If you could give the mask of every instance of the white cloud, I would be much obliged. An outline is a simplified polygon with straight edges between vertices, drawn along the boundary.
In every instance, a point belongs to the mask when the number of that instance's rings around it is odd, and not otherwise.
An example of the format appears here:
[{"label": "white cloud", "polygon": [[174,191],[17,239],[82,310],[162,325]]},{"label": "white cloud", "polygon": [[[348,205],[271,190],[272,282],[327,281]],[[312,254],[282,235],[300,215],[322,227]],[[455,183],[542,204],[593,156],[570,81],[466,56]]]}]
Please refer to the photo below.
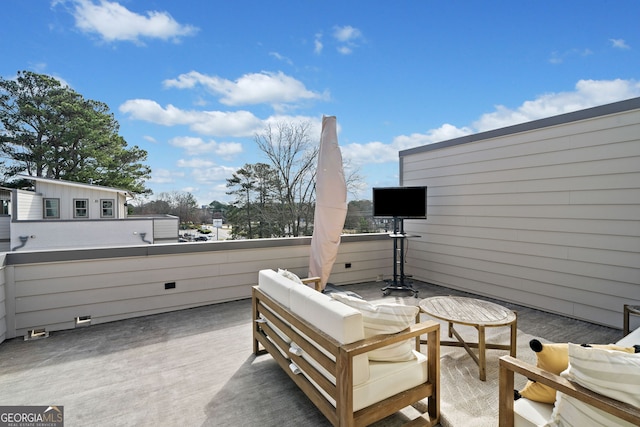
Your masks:
[{"label": "white cloud", "polygon": [[269,55],[272,56],[278,60],[282,61],[290,65],[293,65],[293,61],[289,58],[284,56],[277,52],[270,52]]},{"label": "white cloud", "polygon": [[481,115],[471,126],[457,127],[448,123],[424,133],[416,133],[398,136],[389,144],[376,141],[362,144],[358,143],[348,144],[342,147],[343,158],[350,160],[355,165],[382,163],[398,161],[398,152],[410,148],[448,140],[475,133],[491,130],[580,110],[640,96],[640,81],[618,79],[614,80],[579,80],[574,91],[544,94],[531,101],[526,101],[514,110],[501,105],[495,106],[495,111]]},{"label": "white cloud", "polygon": [[338,26],[334,27],[333,37],[340,43],[336,50],[340,53],[344,55],[348,55],[352,53],[354,48],[358,47],[358,44],[363,38],[362,32],[358,29],[348,25],[346,26]]},{"label": "white cloud", "polygon": [[314,52],[315,54],[319,54],[322,52],[323,48],[322,37],[322,33],[318,33],[315,35],[314,44]]},{"label": "white cloud", "polygon": [[626,44],[625,40],[623,39],[610,39],[610,41],[612,45],[613,48],[625,50],[628,49],[630,49],[630,46]]},{"label": "white cloud", "polygon": [[149,142],[153,143],[157,143],[156,139],[153,137],[148,135],[144,135],[146,136],[143,136],[143,140],[144,139]]},{"label": "white cloud", "polygon": [[175,180],[184,177],[184,173],[165,169],[153,169],[151,179],[149,179],[150,182],[158,184],[169,183],[175,182]]},{"label": "white cloud", "polygon": [[92,0],[73,0],[75,7],[72,13],[75,19],[76,27],[84,32],[97,34],[106,42],[121,41],[130,41],[136,43],[141,43],[140,38],[146,38],[168,40],[177,40],[181,37],[194,35],[198,30],[195,26],[183,25],[174,20],[168,12],[150,11],[143,15],[130,11],[119,3],[105,0],[100,0],[96,3]]},{"label": "white cloud", "polygon": [[128,114],[131,119],[140,120],[166,126],[186,125],[193,131],[203,135],[244,137],[253,135],[263,127],[262,121],[250,112],[246,111],[225,112],[217,111],[204,111],[182,110],[170,104],[164,108],[154,101],[145,99],[135,99],[124,102],[118,109],[124,114]]},{"label": "white cloud", "polygon": [[348,26],[338,26],[334,27],[334,31],[333,36],[340,42],[352,42],[361,38],[362,36],[361,31],[353,27],[346,25]]},{"label": "white cloud", "polygon": [[571,49],[564,52],[560,52],[556,51],[552,52],[550,57],[549,62],[553,64],[559,64],[563,63],[565,59],[577,56],[581,56],[584,57],[592,55],[594,52],[587,48],[583,49]]},{"label": "white cloud", "polygon": [[228,159],[242,152],[242,146],[240,143],[232,142],[225,142],[219,143],[212,140],[206,143],[202,138],[194,137],[176,137],[169,140],[169,144],[183,149],[186,151],[187,155],[194,156],[211,153],[223,158]]},{"label": "white cloud", "polygon": [[359,144],[355,143],[346,145],[342,149],[343,156],[351,162],[357,165],[372,163],[381,163],[394,162],[398,160],[398,152],[402,150],[460,137],[472,133],[471,128],[458,128],[449,124],[445,124],[438,128],[430,130],[423,134],[419,133],[415,133],[410,135],[401,135],[394,138],[391,144],[384,144],[380,142],[372,142],[365,144]]},{"label": "white cloud", "polygon": [[205,184],[208,186],[219,184],[222,180],[226,185],[226,179],[231,177],[233,173],[235,173],[237,169],[233,167],[221,165],[213,165],[205,167],[194,167],[191,171],[191,175],[194,181],[201,184]]},{"label": "white cloud", "polygon": [[170,79],[163,82],[164,86],[182,89],[190,89],[200,85],[213,93],[221,96],[220,102],[225,105],[234,106],[244,105],[294,103],[304,100],[324,99],[327,95],[308,90],[302,82],[281,72],[276,73],[263,71],[264,72],[246,74],[234,81],[215,76],[207,75],[194,71],[182,74],[175,79]]},{"label": "white cloud", "polygon": [[187,160],[183,159],[179,159],[176,164],[178,167],[191,168],[206,168],[215,166],[215,163],[212,161],[204,159],[191,159]]},{"label": "white cloud", "polygon": [[478,132],[495,129],[570,112],[640,96],[640,82],[629,80],[615,79],[617,80],[579,80],[574,91],[544,94],[532,101],[526,101],[520,106],[513,110],[500,105],[496,106],[496,111],[482,115],[472,126]]}]

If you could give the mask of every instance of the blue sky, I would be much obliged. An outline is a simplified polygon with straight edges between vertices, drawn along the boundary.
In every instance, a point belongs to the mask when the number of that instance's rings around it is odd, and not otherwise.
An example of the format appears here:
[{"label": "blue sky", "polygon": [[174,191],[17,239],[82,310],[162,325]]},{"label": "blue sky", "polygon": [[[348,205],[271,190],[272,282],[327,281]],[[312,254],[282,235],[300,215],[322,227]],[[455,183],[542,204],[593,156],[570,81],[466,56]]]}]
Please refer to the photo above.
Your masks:
[{"label": "blue sky", "polygon": [[314,1],[95,0],[4,0],[0,42],[0,76],[13,79],[19,70],[29,70],[55,76],[85,97],[107,103],[120,124],[120,134],[131,144],[147,150],[153,178],[146,183],[154,192],[189,191],[204,205],[214,200],[227,201],[225,182],[238,167],[266,160],[254,145],[254,135],[275,122],[310,121],[313,139],[319,141],[322,115],[337,115],[339,143],[346,163],[358,168],[365,181],[359,193],[349,198],[370,198],[372,186],[397,186],[399,150],[634,97],[640,96],[640,4],[637,0],[497,1]]}]

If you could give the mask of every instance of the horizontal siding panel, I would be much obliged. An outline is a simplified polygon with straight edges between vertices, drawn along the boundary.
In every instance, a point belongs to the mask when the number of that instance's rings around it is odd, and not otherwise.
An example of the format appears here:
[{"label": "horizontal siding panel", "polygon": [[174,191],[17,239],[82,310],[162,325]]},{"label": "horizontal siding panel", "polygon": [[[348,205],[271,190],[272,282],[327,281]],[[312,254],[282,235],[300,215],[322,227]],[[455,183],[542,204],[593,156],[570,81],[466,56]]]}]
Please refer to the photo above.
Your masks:
[{"label": "horizontal siding panel", "polygon": [[637,285],[638,281],[638,269],[631,267],[620,267],[615,265],[584,262],[571,260],[566,256],[562,257],[556,256],[553,251],[543,251],[543,245],[537,248],[531,245],[513,246],[500,246],[498,242],[494,242],[495,249],[490,249],[485,246],[479,246],[475,248],[470,245],[466,246],[454,246],[446,244],[446,239],[442,239],[443,244],[429,244],[425,246],[413,245],[412,250],[418,251],[423,250],[436,253],[441,253],[458,257],[488,261],[494,264],[492,268],[502,270],[515,266],[532,268],[529,274],[545,275],[547,271],[576,275],[575,283],[578,288],[587,280],[609,280]]},{"label": "horizontal siding panel", "polygon": [[559,206],[555,205],[519,206],[444,205],[429,205],[427,209],[428,218],[432,215],[451,215],[476,217],[510,217],[529,218],[533,215],[538,218],[581,219],[637,221],[640,216],[640,205],[634,205],[567,205]]},{"label": "horizontal siding panel", "polygon": [[[602,250],[582,248],[568,248],[568,259],[583,262],[605,264],[614,266],[627,267],[637,269],[640,264],[640,255],[637,253],[632,253],[617,251]],[[640,273],[638,273],[636,282],[640,283]]]},{"label": "horizontal siding panel", "polygon": [[521,181],[566,178],[604,175],[637,173],[640,156],[632,156],[623,158],[596,160],[586,163],[582,163],[551,165],[543,165],[518,169],[510,168],[503,170],[487,170],[475,173],[463,169],[455,171],[445,168],[437,173],[430,171],[426,173],[422,170],[403,170],[404,177],[403,181],[404,185],[411,185],[413,181],[416,185],[420,185],[421,180],[436,178],[433,186],[472,184],[472,183],[491,183],[511,181]]},{"label": "horizontal siding panel", "polygon": [[621,282],[606,278],[602,279],[591,277],[587,275],[580,276],[575,274],[508,264],[504,264],[498,271],[495,267],[495,263],[477,259],[456,257],[434,253],[430,253],[426,259],[412,259],[420,268],[435,271],[451,273],[452,270],[470,270],[469,276],[462,273],[456,273],[460,276],[469,278],[483,275],[485,281],[488,276],[496,280],[496,284],[502,286],[520,286],[524,289],[529,289],[533,292],[548,295],[555,294],[560,295],[567,300],[567,295],[585,293],[593,293],[605,295],[615,294],[619,297],[632,299],[637,295],[638,287],[635,283]]},{"label": "horizontal siding panel", "polygon": [[62,324],[72,329],[75,316],[92,315],[92,324],[102,323],[110,319],[117,320],[133,317],[132,315],[139,316],[177,310],[205,305],[204,300],[208,304],[223,302],[235,299],[226,297],[218,300],[218,297],[228,294],[230,289],[232,295],[245,295],[250,294],[250,284],[243,287],[225,288],[225,293],[214,289],[197,292],[183,293],[166,296],[147,297],[142,301],[135,299],[130,299],[114,302],[106,302],[90,304],[80,307],[68,307],[25,313],[16,313],[16,329],[24,331],[48,325]]},{"label": "horizontal siding panel", "polygon": [[446,226],[450,229],[454,229],[458,227],[476,227],[481,228],[550,231],[554,231],[574,233],[587,233],[611,235],[640,236],[640,221],[598,219],[600,220],[566,218],[502,217],[450,216],[432,215],[423,224],[409,227],[405,224],[405,229],[420,234],[435,232],[433,227]]},{"label": "horizontal siding panel", "polygon": [[182,278],[166,281],[175,281],[176,285],[175,289],[164,290],[164,282],[152,282],[123,286],[115,286],[61,293],[52,293],[43,298],[39,296],[29,297],[21,297],[16,299],[16,311],[23,313],[71,306],[82,307],[89,305],[93,302],[123,302],[129,300],[138,300],[142,310],[146,304],[149,297],[163,297],[171,299],[180,294],[197,292],[227,287],[241,285],[237,280],[239,276],[217,276],[219,277],[195,278]]},{"label": "horizontal siding panel", "polygon": [[637,182],[640,182],[640,173],[617,173],[607,175],[552,178],[548,179],[540,179],[528,181],[516,180],[506,182],[474,183],[454,185],[447,185],[445,177],[441,178],[444,184],[439,186],[432,182],[428,189],[429,195],[433,197],[442,196],[460,196],[490,194],[512,194],[567,191],[623,189],[637,189]]},{"label": "horizontal siding panel", "polygon": [[486,194],[473,194],[448,196],[444,195],[440,196],[433,195],[429,200],[431,205],[491,205],[495,206],[522,205],[591,205],[604,204],[611,205],[640,204],[640,189],[628,189],[622,190],[610,189],[608,190],[557,191],[520,193]]}]

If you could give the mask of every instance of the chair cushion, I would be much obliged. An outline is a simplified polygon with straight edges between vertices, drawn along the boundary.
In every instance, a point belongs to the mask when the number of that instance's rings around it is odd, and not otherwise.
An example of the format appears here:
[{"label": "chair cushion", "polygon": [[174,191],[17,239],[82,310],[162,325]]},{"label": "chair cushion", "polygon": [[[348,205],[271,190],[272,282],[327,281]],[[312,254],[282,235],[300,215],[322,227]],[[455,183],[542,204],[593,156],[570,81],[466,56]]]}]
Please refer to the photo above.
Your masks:
[{"label": "chair cushion", "polygon": [[[569,344],[569,368],[560,375],[586,388],[606,396],[635,406],[640,407],[640,395],[637,388],[640,383],[640,354],[635,354],[605,349],[584,347],[574,344]],[[587,425],[632,426],[632,424],[606,413],[576,399],[559,392],[550,426],[574,426],[579,427]]]},{"label": "chair cushion", "polygon": [[[340,293],[332,293],[331,297],[360,311],[363,316],[365,338],[383,334],[391,334],[399,332],[414,324],[420,307],[389,303],[373,304],[361,299]],[[390,345],[368,353],[369,360],[376,361],[394,362],[410,360],[415,357],[413,350],[415,340],[409,340]]]},{"label": "chair cushion", "polygon": [[[568,343],[543,343],[535,339],[530,341],[530,348],[536,352],[537,367],[557,375],[567,369],[569,362],[568,347]],[[532,381],[528,381],[524,388],[518,392],[523,397],[538,402],[554,404],[556,398],[556,390],[545,385]],[[588,346],[632,353],[636,350],[632,347],[622,347],[614,344],[602,345],[592,344]]]}]

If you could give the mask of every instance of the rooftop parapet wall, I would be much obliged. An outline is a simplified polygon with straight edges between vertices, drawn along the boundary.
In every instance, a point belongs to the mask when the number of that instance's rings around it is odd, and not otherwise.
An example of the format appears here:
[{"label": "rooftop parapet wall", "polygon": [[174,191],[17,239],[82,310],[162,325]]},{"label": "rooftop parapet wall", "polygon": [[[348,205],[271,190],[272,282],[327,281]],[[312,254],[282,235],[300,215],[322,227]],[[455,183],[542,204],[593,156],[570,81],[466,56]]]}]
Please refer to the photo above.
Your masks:
[{"label": "rooftop parapet wall", "polygon": [[[258,271],[265,268],[287,269],[301,276],[307,275],[310,242],[311,238],[294,238],[149,245],[125,247],[7,253],[0,288],[0,297],[4,293],[5,317],[0,316],[0,330],[4,320],[6,338],[26,335],[29,331],[43,329],[50,331],[75,328],[77,318],[90,320],[89,325],[246,298],[251,297],[251,287],[256,284]],[[386,234],[343,235],[338,255],[330,280],[334,285],[375,281],[380,276],[390,277],[392,269],[392,242]]]}]

